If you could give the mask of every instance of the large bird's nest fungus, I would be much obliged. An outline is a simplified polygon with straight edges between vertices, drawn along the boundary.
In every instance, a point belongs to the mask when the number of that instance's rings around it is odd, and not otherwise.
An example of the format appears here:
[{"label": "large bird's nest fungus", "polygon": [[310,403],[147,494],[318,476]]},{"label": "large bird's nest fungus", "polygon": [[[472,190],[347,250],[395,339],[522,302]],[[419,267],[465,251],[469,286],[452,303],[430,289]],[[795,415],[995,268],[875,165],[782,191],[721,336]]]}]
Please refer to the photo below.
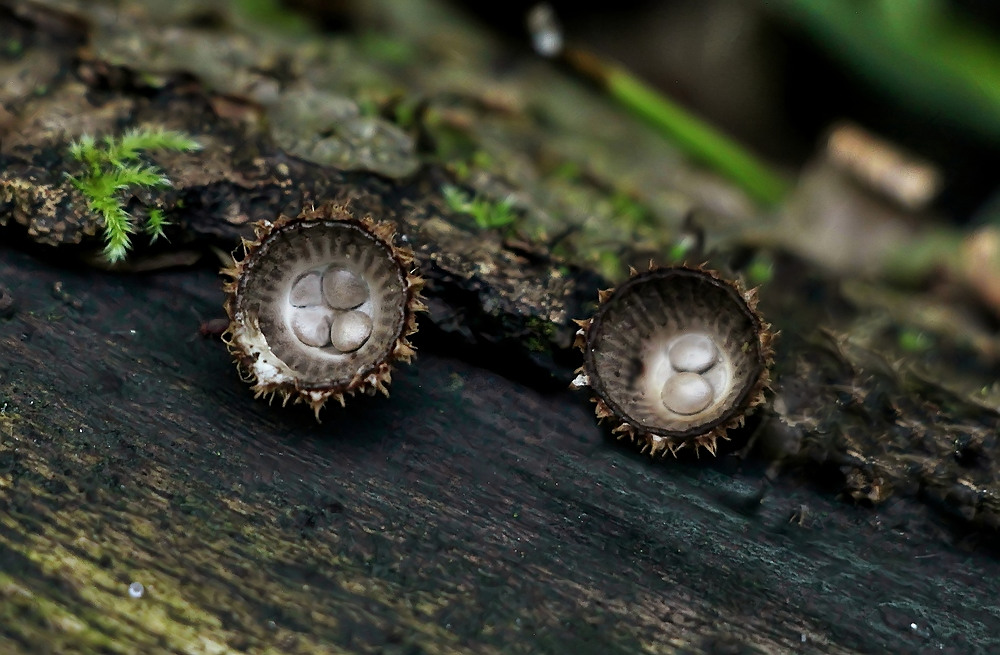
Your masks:
[{"label": "large bird's nest fungus", "polygon": [[412,251],[392,244],[395,230],[391,223],[374,221],[369,217],[355,218],[345,207],[329,204],[293,217],[282,216],[276,221],[256,224],[256,240],[243,242],[245,256],[223,271],[228,278],[226,308],[231,323],[223,337],[257,396],[279,394],[284,401],[307,402],[317,414],[329,398],[344,404],[345,396],[359,392],[387,394],[393,362],[409,362],[416,352],[407,337],[417,330],[415,312],[424,309],[419,296],[424,281],[415,273]]},{"label": "large bird's nest fungus", "polygon": [[688,267],[652,268],[647,273],[636,273],[617,289],[601,291],[599,308],[592,319],[581,320],[576,345],[583,350],[585,362],[573,384],[578,388],[588,386],[593,390],[597,417],[616,422],[613,432],[636,443],[643,450],[657,456],[689,446],[715,452],[717,438],[726,438],[727,430],[742,424],[747,413],[763,401],[763,392],[769,381],[773,335],[756,310],[756,293],[723,279],[712,271]]}]

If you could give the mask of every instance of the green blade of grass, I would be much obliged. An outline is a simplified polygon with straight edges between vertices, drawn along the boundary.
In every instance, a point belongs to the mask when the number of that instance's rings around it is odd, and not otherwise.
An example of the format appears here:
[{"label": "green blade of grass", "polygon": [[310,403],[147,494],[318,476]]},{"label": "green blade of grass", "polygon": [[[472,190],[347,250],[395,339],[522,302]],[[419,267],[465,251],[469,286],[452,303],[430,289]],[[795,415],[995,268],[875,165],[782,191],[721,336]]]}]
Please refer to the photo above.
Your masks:
[{"label": "green blade of grass", "polygon": [[755,199],[766,204],[776,204],[784,197],[789,188],[788,183],[767,165],[705,122],[696,117],[624,69],[607,63],[584,51],[568,49],[564,53],[566,60],[575,68],[600,84],[612,97],[646,121],[668,138],[690,157],[730,179]]}]

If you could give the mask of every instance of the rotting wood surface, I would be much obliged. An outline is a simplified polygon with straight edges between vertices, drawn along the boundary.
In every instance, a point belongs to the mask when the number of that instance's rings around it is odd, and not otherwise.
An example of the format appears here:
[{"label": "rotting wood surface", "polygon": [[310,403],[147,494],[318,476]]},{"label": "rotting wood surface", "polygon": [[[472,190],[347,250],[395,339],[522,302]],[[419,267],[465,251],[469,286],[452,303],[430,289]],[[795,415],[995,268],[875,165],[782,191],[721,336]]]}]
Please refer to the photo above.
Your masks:
[{"label": "rotting wood surface", "polygon": [[[13,315],[0,321],[0,646],[2,652],[407,652],[576,652],[580,653],[915,650],[943,646],[943,653],[997,648],[995,603],[1000,566],[992,557],[947,547],[918,504],[903,500],[876,511],[846,505],[802,484],[768,483],[761,466],[732,459],[655,463],[614,445],[594,423],[588,403],[565,392],[547,395],[451,358],[428,352],[393,376],[392,398],[362,398],[324,415],[320,425],[304,407],[282,409],[253,400],[220,342],[200,336],[197,314],[209,315],[222,299],[211,269],[128,276],[60,268],[3,247],[0,251],[0,277],[14,299]],[[129,597],[131,582],[144,584],[143,598]]]},{"label": "rotting wood surface", "polygon": [[[318,165],[286,154],[260,128],[259,108],[212,92],[182,73],[156,78],[79,53],[85,29],[71,19],[21,4],[3,17],[22,39],[26,55],[12,58],[21,85],[6,86],[2,162],[4,242],[0,281],[15,303],[0,310],[0,364],[1,640],[24,652],[240,652],[496,652],[855,651],[944,647],[959,652],[994,649],[996,560],[976,552],[997,522],[996,413],[942,391],[825,332],[856,316],[827,279],[803,261],[779,256],[776,279],[763,296],[764,313],[781,329],[775,407],[754,424],[765,457],[654,463],[614,446],[594,424],[586,400],[559,390],[573,365],[569,323],[595,295],[597,276],[550,261],[545,253],[458,225],[443,209],[437,189],[449,176],[431,165],[401,180]],[[155,158],[175,182],[174,190],[134,197],[135,207],[163,207],[175,223],[169,246],[135,260],[181,263],[185,252],[232,246],[253,220],[332,197],[397,221],[429,277],[431,313],[423,319],[418,364],[395,375],[392,399],[361,399],[316,425],[307,411],[283,410],[253,401],[218,343],[197,336],[199,320],[217,317],[221,299],[212,266],[171,273],[120,275],[57,266],[94,246],[98,225],[65,177],[73,169],[63,150],[70,138],[136,124],[175,126],[206,140],[203,154]],[[142,599],[127,596],[132,580],[147,586]],[[8,247],[35,243],[36,260]],[[837,492],[876,508],[837,501]]]},{"label": "rotting wood surface", "polygon": [[46,86],[46,94],[35,98],[31,85],[2,98],[7,109],[0,160],[0,224],[9,238],[59,248],[98,266],[101,223],[70,179],[81,166],[62,152],[71,140],[84,134],[105,133],[124,123],[183,130],[203,143],[199,153],[161,153],[150,158],[168,175],[173,187],[165,191],[139,191],[130,201],[129,210],[140,215],[154,208],[163,210],[169,223],[168,242],[139,254],[131,269],[181,265],[195,259],[212,245],[231,251],[242,237],[252,237],[252,222],[297,214],[305,207],[328,201],[342,202],[356,212],[398,222],[403,239],[416,251],[429,282],[430,316],[436,328],[450,335],[457,346],[472,347],[486,343],[529,373],[548,379],[554,373],[567,373],[564,355],[573,339],[570,318],[583,314],[584,304],[596,295],[598,277],[578,268],[559,265],[527,244],[515,249],[505,246],[498,235],[475,233],[444,218],[437,189],[445,178],[434,166],[398,184],[373,174],[345,172],[285,155],[260,128],[259,108],[208,92],[180,73],[151,87],[141,73],[85,57],[77,59],[83,37],[76,23],[61,15],[49,16],[53,26],[39,24],[40,9],[7,15],[4,30],[47,58],[44,66],[22,57],[9,66],[10,76]]}]

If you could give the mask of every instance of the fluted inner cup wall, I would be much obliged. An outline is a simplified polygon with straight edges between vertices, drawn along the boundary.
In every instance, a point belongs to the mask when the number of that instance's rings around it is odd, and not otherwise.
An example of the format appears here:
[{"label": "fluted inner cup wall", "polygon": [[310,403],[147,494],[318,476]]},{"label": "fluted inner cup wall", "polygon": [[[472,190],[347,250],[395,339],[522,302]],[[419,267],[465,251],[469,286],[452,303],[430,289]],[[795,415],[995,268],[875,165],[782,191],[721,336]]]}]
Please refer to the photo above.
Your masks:
[{"label": "fluted inner cup wall", "polygon": [[272,352],[295,373],[302,388],[321,387],[347,383],[357,374],[386,359],[403,328],[406,278],[385,244],[354,224],[334,221],[290,223],[262,244],[258,264],[245,275],[239,289],[237,310],[255,316]]},{"label": "fluted inner cup wall", "polygon": [[766,364],[759,340],[761,323],[735,287],[695,269],[675,268],[654,270],[626,281],[598,310],[588,330],[585,350],[586,368],[593,390],[611,409],[641,431],[674,439],[703,434],[730,420],[734,413],[745,409]]}]

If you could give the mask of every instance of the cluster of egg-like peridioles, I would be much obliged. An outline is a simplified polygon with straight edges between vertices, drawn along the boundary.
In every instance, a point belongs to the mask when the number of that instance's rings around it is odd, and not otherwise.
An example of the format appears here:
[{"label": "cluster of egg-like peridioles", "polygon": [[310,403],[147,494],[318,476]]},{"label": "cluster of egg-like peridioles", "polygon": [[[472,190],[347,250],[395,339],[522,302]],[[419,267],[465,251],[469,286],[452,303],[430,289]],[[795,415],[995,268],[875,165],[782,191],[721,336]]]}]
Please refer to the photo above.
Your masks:
[{"label": "cluster of egg-like peridioles", "polygon": [[[285,216],[255,226],[257,240],[244,242],[245,257],[223,271],[228,276],[226,309],[231,321],[224,338],[256,394],[308,403],[317,414],[329,398],[344,404],[345,397],[357,393],[388,392],[392,364],[411,361],[416,351],[407,338],[417,330],[415,312],[426,309],[419,295],[424,282],[416,272],[413,251],[393,243],[394,229],[390,223],[355,218],[344,207],[328,204],[293,218]],[[634,273],[620,288],[600,291],[598,309],[591,319],[579,319],[575,343],[585,354],[573,387],[591,387],[597,417],[614,421],[613,432],[655,455],[691,446],[715,452],[716,439],[726,437],[726,431],[743,424],[745,414],[763,402],[773,356],[771,332],[756,310],[756,295],[706,269],[682,267],[651,268],[647,273]]]},{"label": "cluster of egg-like peridioles", "polygon": [[324,270],[315,270],[307,272],[298,277],[291,286],[288,297],[289,309],[289,325],[294,335],[305,345],[317,348],[326,348],[330,346],[342,353],[353,352],[362,347],[371,336],[373,325],[369,288],[364,279],[355,273],[343,268],[332,266]]},{"label": "cluster of egg-like peridioles", "polygon": [[571,387],[593,389],[596,417],[613,421],[612,433],[630,440],[652,454],[675,453],[686,446],[715,452],[717,438],[725,438],[729,429],[743,425],[746,414],[763,402],[763,391],[768,387],[773,335],[756,310],[756,294],[701,268],[651,266],[647,273],[635,273],[620,287],[599,292],[600,306],[592,318],[579,320],[575,344],[584,352],[584,363]]},{"label": "cluster of egg-like peridioles", "polygon": [[686,332],[670,340],[653,371],[653,378],[659,387],[659,397],[664,407],[671,412],[683,416],[692,416],[704,411],[714,405],[727,388],[729,383],[728,367],[720,360],[720,351],[710,336],[696,332]]}]

